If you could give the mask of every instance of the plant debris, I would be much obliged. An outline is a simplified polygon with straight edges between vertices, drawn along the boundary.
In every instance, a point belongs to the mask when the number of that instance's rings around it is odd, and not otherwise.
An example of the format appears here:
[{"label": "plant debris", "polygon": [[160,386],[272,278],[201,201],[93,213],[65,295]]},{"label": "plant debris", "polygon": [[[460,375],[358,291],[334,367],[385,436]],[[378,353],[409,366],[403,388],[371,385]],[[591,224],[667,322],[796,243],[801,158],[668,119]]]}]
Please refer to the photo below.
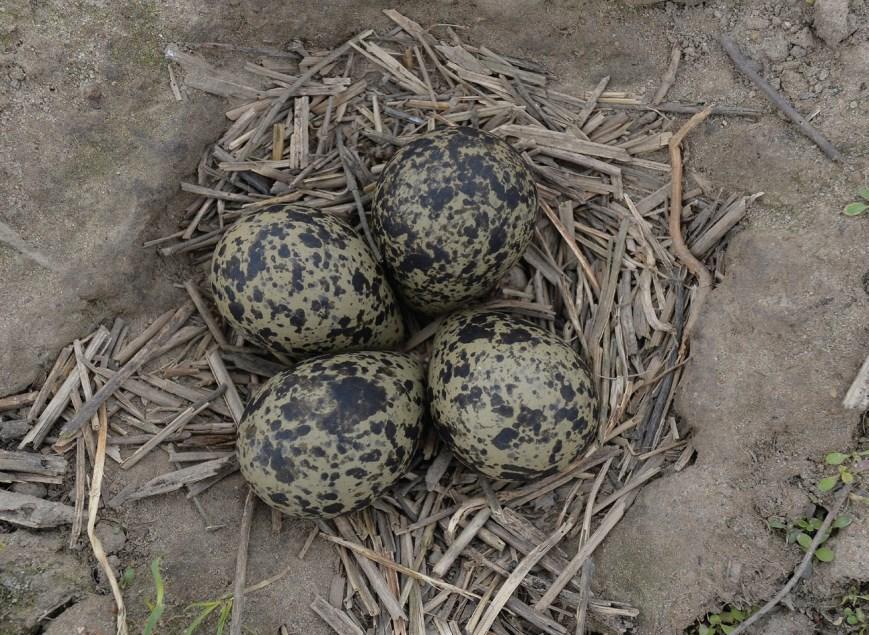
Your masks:
[{"label": "plant debris", "polygon": [[[728,232],[740,221],[753,198],[710,191],[704,181],[682,184],[677,122],[666,113],[753,114],[752,110],[691,104],[645,104],[624,93],[607,91],[608,77],[582,99],[552,89],[547,72],[535,63],[462,42],[448,26],[444,41],[394,10],[384,12],[397,26],[384,34],[362,31],[335,50],[280,53],[250,49],[219,49],[234,55],[262,56],[235,75],[175,46],[167,48],[174,98],[193,88],[245,101],[227,112],[229,128],[201,157],[194,181],[181,184],[190,201],[177,232],[145,243],[167,257],[186,254],[205,269],[222,234],[241,219],[280,204],[337,215],[364,231],[377,176],[397,148],[436,128],[467,124],[509,140],[533,169],[540,195],[540,213],[533,241],[524,258],[480,306],[521,313],[570,344],[589,364],[600,402],[596,443],[563,472],[523,485],[487,481],[453,459],[433,434],[426,437],[409,472],[370,508],[317,525],[317,536],[333,543],[344,566],[327,598],[318,596],[311,607],[338,633],[543,633],[565,635],[578,627],[620,634],[629,630],[638,610],[592,593],[593,554],[651,478],[687,466],[694,452],[689,433],[670,409],[688,351],[687,332],[707,286],[722,277]],[[72,523],[71,542],[79,541],[86,507],[94,506],[106,456],[126,470],[150,452],[165,450],[174,470],[115,494],[109,505],[184,489],[210,531],[216,529],[198,496],[239,468],[232,451],[243,406],[261,383],[293,361],[274,357],[227,328],[212,310],[209,291],[192,279],[184,285],[190,299],[135,335],[121,318],[63,349],[43,384],[26,393],[0,400],[0,410],[28,431],[7,433],[17,449],[0,453],[1,482],[57,482],[70,462],[75,465],[75,508],[44,500],[27,513],[22,497],[3,491],[3,520],[24,525]],[[241,632],[243,597],[280,577],[243,589],[253,499],[248,495],[233,602],[232,632]],[[438,320],[427,324],[412,317],[406,351],[427,359]],[[662,102],[679,66],[675,55],[654,101]],[[679,234],[671,233],[669,208],[675,196],[674,222]],[[86,525],[92,542],[95,511],[89,511]],[[92,505],[85,499],[90,466]],[[678,167],[668,162],[668,149],[679,156]]]}]

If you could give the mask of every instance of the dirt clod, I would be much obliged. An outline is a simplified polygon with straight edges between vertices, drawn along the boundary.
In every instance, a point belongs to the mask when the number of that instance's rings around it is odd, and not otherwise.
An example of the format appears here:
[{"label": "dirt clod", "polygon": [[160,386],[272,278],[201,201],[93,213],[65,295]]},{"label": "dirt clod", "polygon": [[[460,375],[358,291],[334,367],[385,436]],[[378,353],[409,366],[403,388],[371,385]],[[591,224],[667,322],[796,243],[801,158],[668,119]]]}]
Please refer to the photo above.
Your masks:
[{"label": "dirt clod", "polygon": [[762,45],[762,49],[768,59],[773,62],[781,62],[788,58],[789,50],[788,40],[783,32],[779,31],[774,31],[765,38]]},{"label": "dirt clod", "polygon": [[65,540],[59,533],[36,533],[20,530],[10,534],[0,534],[0,633],[29,633],[38,626],[40,617],[62,606],[87,590],[90,584],[87,567],[71,554],[63,550]]},{"label": "dirt clod", "polygon": [[852,31],[852,23],[850,19],[849,0],[815,0],[814,28],[817,35],[830,47],[837,47]]},{"label": "dirt clod", "polygon": [[51,622],[44,631],[42,635],[112,635],[115,631],[114,604],[110,595],[104,595],[89,594],[81,600],[67,609]]},{"label": "dirt clod", "polygon": [[785,608],[779,608],[769,616],[758,622],[755,632],[767,635],[804,635],[815,632],[815,625],[811,619],[805,615],[798,613],[790,612]]},{"label": "dirt clod", "polygon": [[108,554],[113,554],[121,550],[124,546],[126,539],[126,535],[123,529],[120,525],[106,521],[102,521],[97,524],[95,528],[95,533],[101,542],[104,550]]}]

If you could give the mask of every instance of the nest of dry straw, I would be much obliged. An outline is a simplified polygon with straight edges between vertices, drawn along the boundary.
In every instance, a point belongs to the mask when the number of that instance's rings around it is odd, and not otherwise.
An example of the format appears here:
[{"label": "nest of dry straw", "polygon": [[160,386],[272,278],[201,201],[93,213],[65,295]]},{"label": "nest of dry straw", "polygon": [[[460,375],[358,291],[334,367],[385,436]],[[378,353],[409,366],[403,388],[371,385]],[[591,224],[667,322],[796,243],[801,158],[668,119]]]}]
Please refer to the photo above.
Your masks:
[{"label": "nest of dry straw", "polygon": [[[370,509],[314,526],[308,544],[318,537],[333,542],[343,565],[326,598],[318,596],[312,607],[338,633],[542,633],[625,632],[638,611],[591,593],[594,551],[623,516],[642,486],[660,473],[683,469],[694,455],[689,433],[670,410],[693,320],[710,284],[721,275],[727,233],[743,215],[750,198],[717,194],[699,179],[684,192],[679,142],[670,113],[699,112],[700,106],[660,103],[676,72],[672,65],[651,107],[622,93],[607,92],[607,78],[581,99],[550,89],[547,73],[535,63],[464,43],[447,27],[444,42],[394,10],[385,13],[397,26],[383,35],[366,30],[333,51],[228,50],[247,59],[243,72],[229,73],[178,47],[169,47],[171,85],[178,100],[191,88],[246,100],[226,113],[232,124],[201,158],[194,183],[181,184],[193,196],[177,232],[145,244],[166,256],[186,254],[205,266],[220,235],[241,218],[283,203],[337,215],[358,226],[369,205],[378,173],[398,147],[439,126],[476,125],[513,143],[533,169],[540,195],[540,215],[533,241],[522,261],[484,306],[520,312],[564,339],[589,362],[600,403],[598,438],[588,452],[562,473],[525,485],[490,482],[459,465],[433,436],[426,440],[410,472]],[[42,387],[10,403],[26,424],[19,447],[17,479],[59,478],[62,468],[27,467],[27,448],[51,444],[60,455],[75,451],[76,507],[41,501],[72,525],[71,543],[82,535],[88,470],[92,471],[89,527],[95,519],[105,456],[127,469],[160,447],[176,468],[140,487],[124,489],[112,498],[110,505],[184,489],[210,529],[219,510],[206,510],[197,496],[237,469],[233,448],[243,404],[260,383],[283,368],[282,363],[234,334],[214,316],[206,293],[192,280],[185,285],[191,300],[133,336],[121,318],[62,351]],[[263,586],[246,587],[245,566],[253,497],[247,496],[233,606],[233,626],[240,629],[245,594]],[[438,320],[414,323],[406,349],[425,358]],[[95,536],[88,532],[98,558],[109,569]],[[113,582],[121,623],[124,615],[121,594]],[[721,108],[721,114],[748,114],[747,110]]]}]

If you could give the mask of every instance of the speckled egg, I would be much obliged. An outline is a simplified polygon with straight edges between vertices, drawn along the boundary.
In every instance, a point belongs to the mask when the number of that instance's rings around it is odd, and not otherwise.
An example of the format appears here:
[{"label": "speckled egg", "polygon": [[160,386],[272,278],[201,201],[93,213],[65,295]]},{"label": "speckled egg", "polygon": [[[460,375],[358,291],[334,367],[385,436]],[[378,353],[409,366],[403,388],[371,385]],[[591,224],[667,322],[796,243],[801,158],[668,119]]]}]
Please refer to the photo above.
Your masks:
[{"label": "speckled egg", "polygon": [[319,212],[285,208],[260,213],[244,220],[227,231],[217,246],[212,260],[211,281],[215,303],[223,316],[233,327],[258,344],[276,352],[299,356],[327,352],[391,348],[403,340],[404,325],[394,294],[383,273],[360,236],[343,221]]},{"label": "speckled egg", "polygon": [[446,319],[435,337],[428,376],[431,415],[442,437],[462,462],[489,477],[502,480],[521,480],[548,475],[563,469],[586,448],[595,435],[596,400],[587,368],[579,356],[560,339],[531,323],[505,312],[459,312]]},{"label": "speckled egg", "polygon": [[537,212],[537,191],[529,170],[521,156],[505,141],[474,128],[458,127],[433,132],[413,141],[399,150],[385,167],[377,186],[372,216],[372,232],[398,291],[408,305],[421,312],[433,314],[459,307],[489,292],[522,255],[532,235]]},{"label": "speckled egg", "polygon": [[239,429],[237,447],[241,473],[262,500],[291,516],[305,518],[329,518],[365,507],[405,473],[421,433],[425,411],[424,370],[421,364],[407,355],[387,352],[359,352],[320,356],[306,361],[270,379],[246,407]]}]

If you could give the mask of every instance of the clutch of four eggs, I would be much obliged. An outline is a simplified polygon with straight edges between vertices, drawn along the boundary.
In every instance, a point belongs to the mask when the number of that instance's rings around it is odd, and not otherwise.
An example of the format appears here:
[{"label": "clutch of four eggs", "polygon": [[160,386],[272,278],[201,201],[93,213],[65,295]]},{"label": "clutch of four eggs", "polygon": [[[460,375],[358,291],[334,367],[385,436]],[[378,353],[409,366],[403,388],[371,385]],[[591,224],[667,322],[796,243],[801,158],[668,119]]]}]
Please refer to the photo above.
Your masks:
[{"label": "clutch of four eggs", "polygon": [[[506,142],[473,128],[451,128],[426,135],[401,148],[385,167],[375,192],[370,231],[384,263],[382,268],[360,235],[341,219],[314,211],[289,208],[259,213],[228,229],[215,251],[210,273],[215,301],[223,317],[246,338],[274,352],[306,359],[269,380],[248,404],[239,432],[238,451],[242,474],[264,501],[294,517],[329,518],[365,507],[406,472],[429,413],[443,440],[461,462],[494,479],[521,480],[560,471],[584,450],[593,435],[595,400],[587,369],[574,351],[558,338],[528,322],[503,313],[460,310],[490,291],[521,257],[532,236],[537,216],[537,191],[525,162]],[[406,336],[399,300],[404,306],[426,315],[447,314],[434,339],[432,356],[427,369],[414,357],[390,351],[401,346]]]}]

